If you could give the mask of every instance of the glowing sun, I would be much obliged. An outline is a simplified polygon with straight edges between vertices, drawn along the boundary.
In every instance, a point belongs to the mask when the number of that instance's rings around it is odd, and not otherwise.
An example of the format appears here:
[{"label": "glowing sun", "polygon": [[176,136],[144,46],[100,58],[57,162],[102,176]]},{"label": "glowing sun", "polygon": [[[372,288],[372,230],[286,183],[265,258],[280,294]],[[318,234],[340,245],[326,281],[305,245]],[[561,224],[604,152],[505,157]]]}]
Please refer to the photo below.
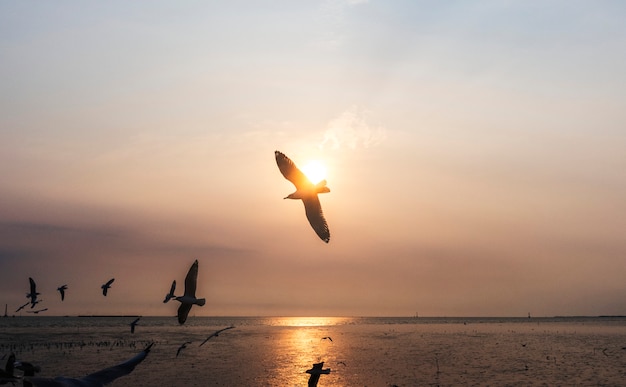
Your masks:
[{"label": "glowing sun", "polygon": [[316,160],[312,160],[305,165],[301,168],[302,171],[313,184],[317,184],[318,183],[326,178],[326,168],[322,162]]}]

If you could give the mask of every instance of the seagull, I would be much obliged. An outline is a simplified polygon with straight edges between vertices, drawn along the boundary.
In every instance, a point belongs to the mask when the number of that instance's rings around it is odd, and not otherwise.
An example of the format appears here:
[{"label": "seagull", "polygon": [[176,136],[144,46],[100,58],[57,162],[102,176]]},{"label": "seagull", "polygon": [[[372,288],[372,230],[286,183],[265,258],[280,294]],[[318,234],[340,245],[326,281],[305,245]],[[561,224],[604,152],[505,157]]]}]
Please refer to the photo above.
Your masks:
[{"label": "seagull", "polygon": [[163,303],[168,303],[171,298],[175,298],[174,292],[176,287],[176,282],[175,279],[172,283],[169,293],[165,295],[165,299],[164,299]]},{"label": "seagull", "polygon": [[23,305],[22,305],[14,312],[16,313],[20,311],[26,307],[26,306],[30,304],[30,301],[29,301]]},{"label": "seagull", "polygon": [[110,383],[123,376],[130,374],[138,364],[139,364],[145,359],[154,343],[151,343],[141,352],[132,358],[122,363],[96,372],[79,379],[63,377],[49,378],[29,378],[34,386],[47,387],[72,387],[76,386],[83,387],[100,387]]},{"label": "seagull", "polygon": [[18,377],[14,375],[14,368],[15,356],[12,352],[7,361],[6,366],[4,370],[0,369],[0,384],[6,384],[10,383],[14,385],[17,380],[18,382]]},{"label": "seagull", "polygon": [[36,292],[36,284],[34,280],[30,277],[29,276],[30,288],[30,293],[26,293],[26,297],[31,299],[30,303],[32,304],[31,309],[37,302],[37,296],[41,293]]},{"label": "seagull", "polygon": [[196,298],[195,295],[197,285],[198,265],[198,260],[195,261],[190,268],[185,279],[185,291],[183,296],[178,296],[173,298],[181,303],[177,313],[179,324],[184,324],[193,304],[201,306],[205,305],[205,298],[200,299]]},{"label": "seagull", "polygon": [[219,335],[219,333],[223,332],[223,331],[235,328],[235,326],[230,326],[216,331],[206,338],[200,345],[200,346],[204,345],[207,341],[213,337],[218,337]]},{"label": "seagull", "polygon": [[61,300],[64,301],[65,291],[68,287],[67,285],[62,285],[62,286],[57,288],[57,289],[60,293],[61,297]]},{"label": "seagull", "polygon": [[[31,377],[36,375],[34,374],[40,372],[40,367],[31,363],[22,361],[16,361],[14,364],[15,369],[21,370],[24,377]],[[23,387],[33,387],[32,383],[28,380],[23,380]]]},{"label": "seagull", "polygon": [[11,353],[8,359],[4,370],[0,369],[0,384],[6,384],[10,383],[14,384],[18,379],[14,374],[15,353]]},{"label": "seagull", "polygon": [[49,309],[47,308],[43,308],[43,309],[32,311],[27,311],[27,313],[32,313],[37,314],[41,312],[47,311]]},{"label": "seagull", "polygon": [[184,342],[177,350],[176,357],[178,357],[180,353],[183,349],[187,348],[187,344],[191,344],[192,342],[190,341],[186,341],[188,342]]},{"label": "seagull", "polygon": [[314,185],[296,166],[288,157],[279,151],[275,151],[275,156],[278,167],[283,176],[288,180],[293,183],[296,188],[295,192],[288,195],[285,199],[301,199],[304,205],[306,216],[310,224],[319,237],[325,242],[328,243],[330,239],[330,234],[328,226],[323,214],[320,202],[318,198],[318,193],[327,193],[331,191],[326,185],[326,179]]},{"label": "seagull", "polygon": [[101,286],[103,295],[106,296],[107,296],[108,290],[111,286],[115,279],[113,278],[112,278],[105,284],[104,284]]},{"label": "seagull", "polygon": [[320,339],[323,340],[327,339],[331,342],[333,342],[332,338],[329,336],[327,336]]},{"label": "seagull", "polygon": [[130,323],[131,331],[131,333],[134,333],[135,329],[135,326],[139,324],[138,323],[141,318],[141,316],[140,316],[134,320],[134,321]]}]

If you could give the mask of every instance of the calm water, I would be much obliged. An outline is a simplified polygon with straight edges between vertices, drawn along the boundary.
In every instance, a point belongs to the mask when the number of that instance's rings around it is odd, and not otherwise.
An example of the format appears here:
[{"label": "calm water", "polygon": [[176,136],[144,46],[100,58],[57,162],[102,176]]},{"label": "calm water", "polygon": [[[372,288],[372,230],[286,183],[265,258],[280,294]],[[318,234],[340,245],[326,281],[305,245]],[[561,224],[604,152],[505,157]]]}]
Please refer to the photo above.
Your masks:
[{"label": "calm water", "polygon": [[[246,317],[190,318],[184,326],[179,326],[174,317],[143,317],[134,335],[130,333],[131,317],[63,317],[31,316],[14,318],[0,318],[0,356],[14,351],[19,359],[41,365],[41,377],[67,376],[79,377],[131,358],[150,342],[156,342],[153,350],[144,362],[130,375],[115,381],[114,386],[152,385],[177,386],[305,386],[309,376],[304,372],[314,364],[323,360],[332,373],[321,377],[319,386],[519,385],[622,385],[626,379],[626,318],[332,318]],[[237,326],[199,347],[200,343],[213,331],[231,325]],[[185,341],[193,342],[176,358],[177,348]],[[332,341],[321,338],[330,336]]]}]

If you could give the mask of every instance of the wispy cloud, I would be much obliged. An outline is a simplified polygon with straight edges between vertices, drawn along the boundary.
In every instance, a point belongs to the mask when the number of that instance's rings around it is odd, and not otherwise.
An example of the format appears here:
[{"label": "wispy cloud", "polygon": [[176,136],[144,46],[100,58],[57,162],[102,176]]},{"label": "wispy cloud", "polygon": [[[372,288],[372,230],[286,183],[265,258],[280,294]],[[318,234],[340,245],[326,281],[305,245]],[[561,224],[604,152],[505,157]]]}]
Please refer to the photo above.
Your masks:
[{"label": "wispy cloud", "polygon": [[369,112],[356,106],[352,106],[351,108],[342,113],[336,118],[330,121],[325,131],[323,140],[319,146],[321,150],[329,146],[332,149],[348,148],[351,149],[362,148],[366,148],[377,145],[386,139],[386,129],[382,126],[370,124]]}]

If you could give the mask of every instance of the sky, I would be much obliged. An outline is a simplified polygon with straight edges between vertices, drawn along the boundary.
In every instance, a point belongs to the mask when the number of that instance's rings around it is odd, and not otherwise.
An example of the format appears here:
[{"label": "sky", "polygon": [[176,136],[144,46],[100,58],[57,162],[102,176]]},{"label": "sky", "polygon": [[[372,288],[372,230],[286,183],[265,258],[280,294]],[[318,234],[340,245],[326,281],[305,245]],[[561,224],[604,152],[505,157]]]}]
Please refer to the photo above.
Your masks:
[{"label": "sky", "polygon": [[[626,315],[626,34],[626,3],[619,1],[450,1],[352,0],[228,2],[111,1],[106,3],[69,0],[57,2],[0,2],[0,303],[8,304],[9,313],[27,301],[28,277],[34,278],[49,315],[108,314],[175,315],[178,302],[162,303],[173,279],[181,294],[186,273],[195,259],[199,259],[198,296],[206,298],[206,306],[192,308],[193,316],[496,316]],[[332,237],[326,245],[308,225],[301,202],[282,199],[295,189],[278,171],[273,151],[280,150],[301,167],[314,159],[325,165],[329,193],[319,195]],[[105,299],[99,286],[111,278],[116,279]],[[69,285],[63,303],[55,288]]]}]

